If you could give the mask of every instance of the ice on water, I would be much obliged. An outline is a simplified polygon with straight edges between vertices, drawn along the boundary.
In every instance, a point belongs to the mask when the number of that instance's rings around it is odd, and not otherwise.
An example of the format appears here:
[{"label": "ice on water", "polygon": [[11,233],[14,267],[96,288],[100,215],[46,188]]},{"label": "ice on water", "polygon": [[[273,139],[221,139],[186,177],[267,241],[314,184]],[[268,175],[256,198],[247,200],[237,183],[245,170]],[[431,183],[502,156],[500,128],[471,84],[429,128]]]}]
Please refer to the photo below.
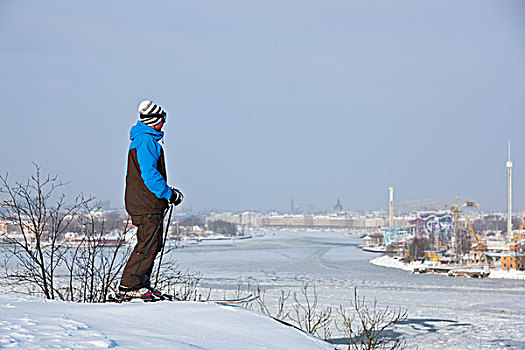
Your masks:
[{"label": "ice on water", "polygon": [[180,265],[203,274],[202,286],[227,290],[236,289],[239,278],[254,284],[260,284],[267,292],[267,296],[278,298],[281,289],[299,291],[304,280],[316,285],[322,305],[329,306],[348,305],[354,286],[358,287],[359,294],[370,300],[377,299],[380,305],[408,310],[408,318],[397,331],[408,336],[409,348],[430,349],[476,349],[525,348],[525,280],[456,278],[439,275],[414,275],[407,271],[369,264],[378,254],[365,252],[356,247],[360,240],[346,238],[343,232],[314,232],[266,231],[263,238],[258,238],[210,247],[204,245],[185,248],[172,252]]},{"label": "ice on water", "polygon": [[[358,287],[359,294],[370,300],[377,299],[380,305],[408,310],[408,319],[395,331],[406,336],[409,348],[430,349],[525,349],[525,280],[452,278],[440,275],[414,275],[407,271],[369,264],[378,255],[361,251],[357,246],[361,240],[346,238],[344,232],[280,231],[266,231],[260,237],[244,240],[194,245],[171,251],[169,259],[176,260],[181,268],[202,273],[201,290],[215,289],[216,296],[232,296],[238,285],[238,280],[261,286],[266,290],[266,299],[269,304],[277,300],[281,289],[299,291],[304,280],[316,285],[321,306],[347,305],[352,296],[354,286]],[[118,305],[93,305],[35,301],[18,296],[0,295],[0,348],[26,348],[38,345],[42,348],[146,348],[152,344],[159,348],[175,344],[182,349],[198,346],[207,349],[242,349],[237,344],[247,344],[253,348],[277,349],[271,343],[277,341],[273,327],[266,318],[242,309],[226,313],[224,307],[186,303],[169,303]],[[282,327],[278,336],[283,345],[281,349],[328,349],[326,343],[318,342]],[[267,334],[261,334],[260,329],[266,329]],[[334,338],[342,336],[335,331]]]}]

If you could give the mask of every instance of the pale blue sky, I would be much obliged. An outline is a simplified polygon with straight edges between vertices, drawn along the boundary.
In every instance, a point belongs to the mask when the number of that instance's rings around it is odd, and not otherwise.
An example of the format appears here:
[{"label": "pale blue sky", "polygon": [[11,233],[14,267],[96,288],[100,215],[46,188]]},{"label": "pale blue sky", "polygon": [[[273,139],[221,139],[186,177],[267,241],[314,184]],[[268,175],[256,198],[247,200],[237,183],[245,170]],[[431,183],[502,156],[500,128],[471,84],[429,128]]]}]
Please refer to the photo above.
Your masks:
[{"label": "pale blue sky", "polygon": [[301,206],[329,210],[339,196],[345,209],[387,209],[388,187],[395,186],[397,201],[455,195],[478,201],[485,210],[506,210],[506,143],[511,139],[514,168],[514,208],[525,210],[525,133],[525,3],[521,1],[450,0],[428,1],[175,1],[4,1],[0,3],[0,82],[2,126],[0,133],[0,171],[14,178],[30,175],[33,161],[68,181],[70,193],[85,192],[122,207],[129,127],[137,121],[136,108],[141,99],[152,99],[168,110],[165,145],[170,183],[183,189],[186,209],[288,209],[291,196]]}]

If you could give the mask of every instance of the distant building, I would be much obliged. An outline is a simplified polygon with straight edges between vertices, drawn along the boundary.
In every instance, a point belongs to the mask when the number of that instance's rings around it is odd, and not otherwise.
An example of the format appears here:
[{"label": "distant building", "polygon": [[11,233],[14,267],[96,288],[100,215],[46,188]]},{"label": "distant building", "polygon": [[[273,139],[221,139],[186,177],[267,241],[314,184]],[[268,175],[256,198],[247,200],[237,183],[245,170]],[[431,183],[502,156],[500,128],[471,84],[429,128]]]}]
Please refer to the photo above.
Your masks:
[{"label": "distant building", "polygon": [[516,270],[521,271],[525,270],[525,255],[524,253],[514,252],[507,252],[509,253],[504,253],[501,257],[501,269],[504,270]]},{"label": "distant building", "polygon": [[340,200],[341,199],[337,198],[337,202],[334,206],[334,211],[343,211],[343,207],[341,203],[340,204]]},{"label": "distant building", "polygon": [[501,269],[506,270],[516,270],[521,271],[525,270],[525,253],[522,251],[524,250],[521,242],[514,242],[510,244],[509,249],[506,253],[502,254],[501,259]]},{"label": "distant building", "polygon": [[222,221],[234,224],[241,224],[241,216],[239,215],[235,215],[229,212],[224,212],[226,213],[215,214],[215,213],[210,216],[206,218],[206,223],[207,223],[215,221]]},{"label": "distant building", "polygon": [[290,204],[290,214],[297,214],[301,213],[301,209],[300,206],[295,204],[292,196]]},{"label": "distant building", "polygon": [[102,200],[104,201],[99,201],[99,206],[100,204],[101,209],[105,210],[109,210],[111,207],[110,201],[108,200]]}]

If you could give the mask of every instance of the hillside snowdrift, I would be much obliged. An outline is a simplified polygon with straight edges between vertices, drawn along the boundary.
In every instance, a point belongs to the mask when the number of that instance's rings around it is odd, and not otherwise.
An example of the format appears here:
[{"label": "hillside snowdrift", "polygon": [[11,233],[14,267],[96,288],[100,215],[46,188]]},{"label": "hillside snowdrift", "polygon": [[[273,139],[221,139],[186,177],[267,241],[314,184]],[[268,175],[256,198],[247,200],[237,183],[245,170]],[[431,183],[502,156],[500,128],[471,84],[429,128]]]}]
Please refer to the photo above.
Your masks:
[{"label": "hillside snowdrift", "polygon": [[186,302],[131,303],[117,304],[82,304],[54,301],[44,301],[40,299],[13,295],[0,295],[0,348],[39,349],[94,349],[103,348],[126,349],[234,349],[260,349],[285,350],[334,349],[334,346],[292,328],[283,325],[263,315],[239,308],[208,303]]}]

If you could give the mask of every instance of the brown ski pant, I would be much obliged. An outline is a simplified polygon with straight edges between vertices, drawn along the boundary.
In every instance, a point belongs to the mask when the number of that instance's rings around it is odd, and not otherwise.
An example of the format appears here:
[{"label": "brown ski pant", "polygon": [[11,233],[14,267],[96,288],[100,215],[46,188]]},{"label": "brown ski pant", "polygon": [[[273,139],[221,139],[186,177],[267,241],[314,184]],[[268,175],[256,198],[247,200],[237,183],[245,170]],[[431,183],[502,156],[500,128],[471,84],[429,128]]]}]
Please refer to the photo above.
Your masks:
[{"label": "brown ski pant", "polygon": [[[144,287],[150,287],[150,280],[153,269],[154,261],[157,254],[162,249],[163,235],[163,223],[161,223],[164,214],[151,214],[149,215],[143,215],[131,216],[132,224],[138,227],[137,234],[137,243],[128,260],[122,275],[120,287],[129,288],[129,290],[133,290]],[[145,254],[148,245],[153,238],[151,245],[146,255]],[[157,229],[160,222],[160,227]]]}]

